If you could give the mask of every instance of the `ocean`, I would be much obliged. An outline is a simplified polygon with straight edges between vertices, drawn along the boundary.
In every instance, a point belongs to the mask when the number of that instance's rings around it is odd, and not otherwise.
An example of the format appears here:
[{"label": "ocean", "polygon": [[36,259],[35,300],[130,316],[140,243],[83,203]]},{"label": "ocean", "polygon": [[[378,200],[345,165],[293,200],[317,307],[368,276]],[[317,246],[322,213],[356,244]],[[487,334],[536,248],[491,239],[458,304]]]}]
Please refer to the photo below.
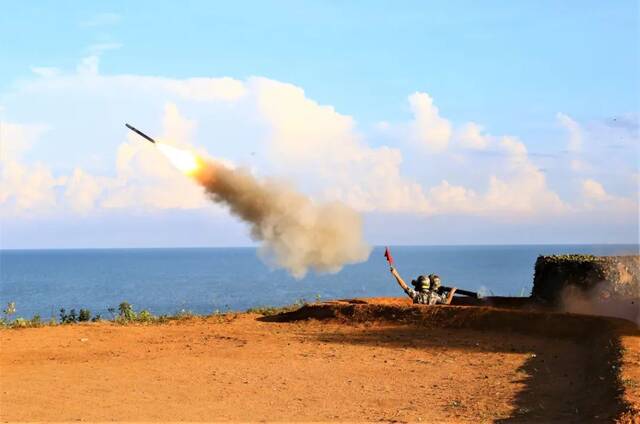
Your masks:
[{"label": "ocean", "polygon": [[[256,248],[173,248],[139,249],[15,250],[0,250],[0,309],[10,302],[16,302],[16,316],[29,318],[38,313],[44,319],[58,316],[59,308],[85,308],[109,318],[108,307],[117,308],[120,302],[127,301],[137,310],[148,309],[155,314],[173,314],[183,310],[205,315],[217,311],[239,311],[258,306],[281,306],[305,300],[382,296],[403,296],[402,292],[391,275],[383,255],[384,247],[376,247],[367,262],[348,266],[336,274],[309,274],[301,280],[296,280],[283,271],[270,269],[257,258]],[[440,275],[444,284],[482,292],[487,295],[526,296],[531,291],[535,261],[538,255],[577,253],[603,255],[638,254],[638,245],[518,245],[514,246],[403,246],[391,247],[397,268],[407,282],[421,274],[435,273]]]}]

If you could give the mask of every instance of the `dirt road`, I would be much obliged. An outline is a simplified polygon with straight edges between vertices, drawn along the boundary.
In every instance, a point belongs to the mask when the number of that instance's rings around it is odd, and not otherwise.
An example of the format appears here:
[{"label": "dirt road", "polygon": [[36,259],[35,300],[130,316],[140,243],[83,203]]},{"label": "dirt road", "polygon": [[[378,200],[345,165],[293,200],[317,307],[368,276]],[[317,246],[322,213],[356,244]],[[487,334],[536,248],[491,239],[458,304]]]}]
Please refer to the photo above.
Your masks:
[{"label": "dirt road", "polygon": [[224,317],[198,318],[162,325],[122,326],[106,323],[0,331],[0,364],[1,378],[0,419],[4,421],[193,421],[236,420],[321,421],[325,420],[410,421],[462,421],[479,422],[506,419],[521,421],[558,419],[563,422],[606,419],[597,412],[608,409],[598,404],[607,400],[597,387],[587,387],[590,353],[586,347],[568,339],[548,339],[524,335],[462,329],[427,328],[389,323],[346,324],[314,320],[285,323],[261,322],[258,315],[242,314]]}]

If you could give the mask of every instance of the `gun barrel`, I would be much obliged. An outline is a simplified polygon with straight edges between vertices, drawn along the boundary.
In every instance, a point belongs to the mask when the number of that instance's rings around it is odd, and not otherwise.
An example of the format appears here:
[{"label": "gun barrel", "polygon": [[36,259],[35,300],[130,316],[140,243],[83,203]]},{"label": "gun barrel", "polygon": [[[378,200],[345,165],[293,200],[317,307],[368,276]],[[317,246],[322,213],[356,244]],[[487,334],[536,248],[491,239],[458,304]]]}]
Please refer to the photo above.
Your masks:
[{"label": "gun barrel", "polygon": [[[475,298],[479,298],[478,292],[474,292],[466,290],[461,289],[457,289],[455,293],[456,294],[458,294],[466,296]],[[441,286],[440,289],[443,291],[448,291],[452,290],[452,287]]]}]

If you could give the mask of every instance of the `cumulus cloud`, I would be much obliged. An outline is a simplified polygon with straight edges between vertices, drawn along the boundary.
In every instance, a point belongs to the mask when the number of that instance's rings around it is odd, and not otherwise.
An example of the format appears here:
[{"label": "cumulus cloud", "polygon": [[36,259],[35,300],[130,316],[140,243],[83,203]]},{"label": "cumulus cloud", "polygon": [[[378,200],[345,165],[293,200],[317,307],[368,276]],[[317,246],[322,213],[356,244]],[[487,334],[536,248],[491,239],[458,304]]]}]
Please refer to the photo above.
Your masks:
[{"label": "cumulus cloud", "polygon": [[24,163],[23,156],[31,147],[37,138],[46,131],[46,127],[36,125],[24,126],[6,122],[0,122],[0,205],[4,206],[2,210],[3,214],[14,214],[18,213],[31,214],[54,207],[56,203],[55,189],[63,183],[65,179],[55,178],[47,166],[40,162],[29,164]]},{"label": "cumulus cloud", "polygon": [[104,184],[101,184],[98,179],[88,174],[80,168],[76,168],[71,176],[66,181],[66,187],[64,195],[66,200],[73,211],[83,214],[87,213],[93,210],[97,200],[104,188]]},{"label": "cumulus cloud", "polygon": [[[143,143],[133,135],[118,146],[115,167],[116,173],[114,177],[94,175],[77,166],[70,175],[54,175],[49,166],[41,162],[30,163],[22,157],[45,130],[41,128],[2,122],[0,160],[1,169],[0,202],[4,214],[49,214],[68,210],[84,215],[97,208],[160,209],[172,208],[183,209],[202,208],[208,206],[203,196],[203,190],[193,184],[167,162],[161,154],[148,143]],[[163,121],[164,132],[160,137],[164,143],[174,144],[184,148],[194,148],[189,143],[194,124],[180,115],[175,105],[170,103],[165,106]]]},{"label": "cumulus cloud", "polygon": [[556,116],[560,125],[564,127],[567,131],[569,135],[567,147],[567,150],[571,152],[577,152],[581,150],[583,143],[583,133],[582,129],[578,123],[569,116],[559,112]]},{"label": "cumulus cloud", "polygon": [[456,137],[462,147],[477,150],[485,150],[489,146],[490,136],[483,134],[482,135],[483,127],[473,122],[465,123],[457,132]]},{"label": "cumulus cloud", "polygon": [[606,192],[603,186],[598,182],[592,179],[587,179],[582,182],[582,188],[583,194],[586,199],[590,201],[601,201],[606,200],[607,196]]},{"label": "cumulus cloud", "polygon": [[488,188],[483,194],[462,186],[452,184],[445,180],[431,189],[429,193],[435,208],[440,213],[461,213],[481,215],[495,215],[528,216],[539,214],[546,215],[556,215],[566,211],[568,206],[560,199],[558,195],[548,188],[544,174],[530,161],[525,144],[513,137],[503,137],[498,146],[504,154],[504,161],[501,166],[502,171],[501,175],[494,174],[489,176]]},{"label": "cumulus cloud", "polygon": [[421,145],[425,147],[432,152],[440,152],[445,150],[449,143],[452,133],[452,127],[450,122],[440,116],[439,109],[435,106],[432,98],[428,93],[416,92],[409,96],[409,101],[414,117],[411,127],[412,136]]},{"label": "cumulus cloud", "polygon": [[361,210],[399,211],[411,209],[422,213],[431,209],[420,185],[403,176],[400,170],[402,156],[399,150],[386,147],[374,148],[367,146],[357,132],[352,118],[339,113],[329,106],[324,106],[306,97],[303,90],[298,87],[262,78],[254,78],[249,84],[256,98],[258,109],[270,128],[269,140],[272,160],[285,163],[288,169],[310,170],[324,181],[324,193],[327,197],[345,201]]},{"label": "cumulus cloud", "polygon": [[[400,140],[393,147],[371,143],[353,118],[308,97],[301,87],[265,78],[254,77],[243,81],[227,77],[178,79],[135,75],[100,75],[97,55],[83,61],[76,73],[39,73],[39,77],[16,85],[2,102],[25,116],[54,116],[58,126],[52,129],[51,140],[68,146],[76,159],[66,172],[53,172],[47,165],[28,162],[22,155],[41,134],[29,126],[17,126],[22,133],[3,150],[2,175],[0,208],[71,211],[85,215],[96,210],[131,209],[192,209],[211,208],[199,188],[175,170],[151,145],[126,132],[122,124],[130,119],[165,142],[181,147],[194,148],[193,139],[213,154],[244,165],[257,174],[271,174],[294,181],[299,188],[323,200],[340,200],[361,211],[424,214],[494,215],[522,217],[555,215],[581,208],[593,207],[594,199],[573,205],[561,199],[549,185],[546,175],[530,156],[524,142],[514,137],[489,136],[479,123],[468,122],[453,132],[452,124],[441,116],[431,97],[425,93],[415,93],[408,97],[414,118],[400,127],[426,148],[427,155],[403,155]],[[101,149],[112,160],[100,169],[92,169],[80,159]],[[399,137],[396,124],[385,123],[377,127],[392,137]],[[429,170],[453,169],[445,176]],[[58,112],[73,109],[74,105],[83,105],[71,114]],[[72,107],[59,106],[68,98]],[[563,114],[561,122],[575,122]],[[91,134],[91,143],[86,142],[84,134]],[[627,207],[628,203],[616,202],[616,206]],[[463,166],[451,166],[453,159]],[[153,129],[163,127],[161,134]]]},{"label": "cumulus cloud", "polygon": [[614,214],[623,213],[634,213],[637,218],[638,210],[638,197],[624,197],[613,195],[607,192],[602,184],[594,179],[589,178],[583,180],[581,185],[583,200],[583,208],[589,210],[604,210]]}]

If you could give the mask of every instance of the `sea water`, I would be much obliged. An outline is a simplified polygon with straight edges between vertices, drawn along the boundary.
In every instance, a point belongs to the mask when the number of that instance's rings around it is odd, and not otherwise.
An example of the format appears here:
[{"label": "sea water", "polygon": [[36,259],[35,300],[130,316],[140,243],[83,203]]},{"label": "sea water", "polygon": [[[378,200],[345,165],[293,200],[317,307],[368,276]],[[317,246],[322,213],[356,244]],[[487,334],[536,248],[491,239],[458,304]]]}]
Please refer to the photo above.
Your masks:
[{"label": "sea water", "polygon": [[[403,296],[402,292],[391,275],[383,254],[384,248],[376,247],[367,262],[345,266],[343,270],[334,274],[309,273],[304,279],[296,280],[282,270],[273,270],[260,261],[255,248],[186,248],[140,249],[28,250],[0,250],[0,309],[10,302],[16,302],[17,316],[28,318],[38,313],[43,319],[57,316],[60,308],[85,308],[109,318],[108,308],[117,308],[120,302],[127,301],[137,310],[148,309],[155,314],[172,314],[184,310],[199,314],[208,314],[215,311],[244,310],[251,307],[288,305],[301,300],[309,301],[342,298],[381,296]],[[444,284],[495,295],[527,296],[531,291],[535,261],[538,255],[577,253],[603,255],[638,254],[638,245],[520,245],[516,246],[404,246],[391,247],[398,271],[408,281],[420,274],[439,273]]]}]

